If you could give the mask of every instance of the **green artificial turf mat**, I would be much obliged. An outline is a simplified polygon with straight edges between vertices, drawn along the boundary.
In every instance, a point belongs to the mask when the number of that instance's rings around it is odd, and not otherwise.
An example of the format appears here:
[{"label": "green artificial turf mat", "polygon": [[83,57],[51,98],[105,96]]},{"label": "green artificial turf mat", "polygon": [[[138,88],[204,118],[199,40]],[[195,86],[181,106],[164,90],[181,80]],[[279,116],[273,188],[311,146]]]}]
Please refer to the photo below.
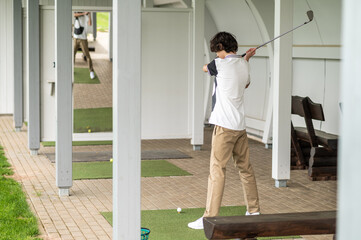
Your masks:
[{"label": "green artificial turf mat", "polygon": [[74,83],[81,84],[99,84],[100,82],[96,74],[95,73],[95,78],[93,79],[90,78],[90,72],[88,68],[74,68]]},{"label": "green artificial turf mat", "polygon": [[[175,209],[167,210],[141,210],[141,227],[150,229],[149,240],[183,240],[187,239],[196,240],[202,240],[206,239],[203,230],[196,230],[188,228],[187,224],[198,219],[198,218],[202,216],[205,210],[204,208],[191,208],[187,209],[183,209],[179,215]],[[234,216],[245,215],[246,210],[246,206],[226,206],[220,208],[220,216]],[[302,238],[299,236],[287,236],[283,237],[261,237],[256,239],[262,240],[273,239],[283,239]],[[112,212],[103,212],[101,213],[112,226]]]},{"label": "green artificial turf mat", "polygon": [[110,107],[108,108],[100,108],[78,109],[74,109],[74,133],[85,133],[89,132],[89,130],[92,132],[111,132],[112,130],[112,108]]},{"label": "green artificial turf mat", "polygon": [[17,182],[9,177],[5,177],[13,174],[13,171],[9,168],[10,164],[8,163],[3,151],[2,147],[0,147],[0,240],[17,239],[41,239],[35,238],[39,233],[36,216],[35,218],[34,214],[30,210],[29,206],[26,199],[26,196],[22,190],[22,186]]},{"label": "green artificial turf mat", "polygon": [[[141,226],[150,230],[149,240],[183,240],[187,239],[196,240],[202,240],[206,239],[205,235],[203,230],[196,230],[188,228],[187,224],[191,222],[196,220],[203,215],[205,208],[191,208],[187,209],[182,209],[182,211],[179,215],[175,209],[167,210],[145,210],[141,211]],[[227,216],[244,215],[246,211],[246,206],[228,206],[226,207],[221,207],[220,212],[220,216]],[[103,212],[102,214],[112,226],[112,212]]]},{"label": "green artificial turf mat", "polygon": [[[74,146],[84,146],[101,145],[112,145],[112,141],[73,141],[72,144]],[[55,141],[44,141],[46,142],[41,142],[44,147],[54,147],[55,145]]]},{"label": "green artificial turf mat", "polygon": [[[73,180],[88,179],[101,179],[112,178],[112,162],[73,162]],[[178,176],[187,176],[191,175],[191,174],[172,164],[167,161],[163,160],[153,160],[149,161],[141,161],[141,177],[155,177]]]}]

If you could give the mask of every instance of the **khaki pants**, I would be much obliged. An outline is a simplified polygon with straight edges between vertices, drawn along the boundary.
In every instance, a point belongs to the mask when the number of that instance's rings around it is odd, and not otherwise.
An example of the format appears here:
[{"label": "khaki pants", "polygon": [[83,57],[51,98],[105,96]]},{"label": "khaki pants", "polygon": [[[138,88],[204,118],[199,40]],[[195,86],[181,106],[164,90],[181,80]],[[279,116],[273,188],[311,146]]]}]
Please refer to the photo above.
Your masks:
[{"label": "khaki pants", "polygon": [[238,131],[228,129],[215,125],[212,138],[212,147],[210,161],[210,174],[208,180],[208,186],[206,210],[203,217],[212,217],[218,215],[223,195],[225,181],[226,165],[230,158],[233,157],[234,164],[238,169],[244,192],[244,197],[247,207],[248,212],[252,213],[260,211],[258,193],[256,182],[253,170],[249,160],[249,153],[248,140],[246,130]]},{"label": "khaki pants", "polygon": [[86,57],[88,62],[88,66],[90,71],[93,71],[93,66],[91,58],[89,52],[88,45],[88,41],[84,39],[78,39],[74,38],[74,64],[75,62],[75,56],[78,50],[80,44],[81,50],[82,48],[83,53]]}]

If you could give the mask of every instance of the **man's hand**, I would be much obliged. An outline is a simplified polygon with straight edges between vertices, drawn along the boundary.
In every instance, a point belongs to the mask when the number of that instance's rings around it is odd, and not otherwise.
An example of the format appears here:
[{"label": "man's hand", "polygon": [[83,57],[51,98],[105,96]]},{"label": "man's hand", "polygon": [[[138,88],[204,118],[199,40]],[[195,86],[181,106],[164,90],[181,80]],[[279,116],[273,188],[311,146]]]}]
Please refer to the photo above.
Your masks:
[{"label": "man's hand", "polygon": [[247,62],[252,56],[254,56],[256,52],[256,48],[249,48],[251,49],[247,50],[245,57],[244,57]]}]

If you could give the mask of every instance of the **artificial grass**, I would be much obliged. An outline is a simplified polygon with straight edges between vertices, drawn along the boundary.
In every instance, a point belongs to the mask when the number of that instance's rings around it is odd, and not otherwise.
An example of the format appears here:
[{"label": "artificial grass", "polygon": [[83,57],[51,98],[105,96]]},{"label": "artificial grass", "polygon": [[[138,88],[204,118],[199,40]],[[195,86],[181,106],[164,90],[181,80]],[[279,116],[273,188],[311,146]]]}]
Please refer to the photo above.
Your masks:
[{"label": "artificial grass", "polygon": [[99,84],[100,82],[96,74],[95,73],[95,78],[93,79],[90,78],[90,73],[88,68],[74,68],[74,83],[81,84]]},{"label": "artificial grass", "polygon": [[108,108],[98,108],[78,109],[74,109],[74,133],[98,132],[111,132],[112,130],[112,108],[110,107]]},{"label": "artificial grass", "polygon": [[[112,178],[112,162],[73,162],[73,180],[88,179],[103,179]],[[172,164],[165,160],[152,160],[148,161],[141,161],[141,177],[155,177],[178,176],[187,176],[192,175],[184,170]]]},{"label": "artificial grass", "polygon": [[[167,210],[145,210],[141,211],[141,226],[150,229],[150,233],[149,238],[151,240],[182,240],[187,239],[198,240],[202,240],[206,239],[205,235],[203,230],[195,230],[188,228],[187,223],[194,221],[203,215],[205,208],[190,208],[188,209],[182,209],[182,211],[179,215],[175,209]],[[246,206],[228,206],[226,207],[221,207],[220,212],[220,216],[227,216],[244,215],[246,211]],[[112,212],[103,212],[102,214],[112,226]]]},{"label": "artificial grass", "polygon": [[108,32],[109,30],[109,13],[105,12],[97,12],[97,30],[101,32]]},{"label": "artificial grass", "polygon": [[[141,211],[141,226],[150,229],[149,239],[152,240],[182,240],[187,239],[198,240],[202,240],[206,239],[203,230],[196,230],[188,228],[187,224],[197,219],[202,216],[205,210],[204,208],[191,208],[187,209],[183,209],[179,215],[175,209],[167,210],[145,210]],[[245,215],[246,210],[246,206],[226,206],[220,208],[220,216],[234,216]],[[277,239],[289,239],[302,238],[299,236],[287,236],[285,237],[259,237],[258,240]],[[112,226],[112,212],[103,212],[101,213]]]},{"label": "artificial grass", "polygon": [[[112,145],[112,141],[73,141],[72,144],[72,146],[85,146],[102,145]],[[46,142],[41,142],[44,147],[54,147],[55,145],[55,141],[44,141]]]},{"label": "artificial grass", "polygon": [[0,240],[17,239],[40,239],[35,237],[39,235],[39,231],[36,218],[30,210],[24,193],[19,183],[9,177],[5,177],[13,174],[13,170],[9,169],[10,165],[7,161],[3,151],[2,147],[0,147],[0,219]]}]

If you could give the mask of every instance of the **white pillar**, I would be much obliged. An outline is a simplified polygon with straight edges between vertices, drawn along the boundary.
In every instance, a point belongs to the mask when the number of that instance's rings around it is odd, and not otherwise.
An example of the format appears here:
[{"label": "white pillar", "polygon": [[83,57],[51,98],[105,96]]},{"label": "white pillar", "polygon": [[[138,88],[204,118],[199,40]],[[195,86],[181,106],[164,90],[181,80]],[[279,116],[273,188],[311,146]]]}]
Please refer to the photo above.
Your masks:
[{"label": "white pillar", "polygon": [[204,77],[203,73],[202,68],[204,64],[204,20],[205,0],[193,0],[193,75],[193,87],[192,85],[193,93],[193,102],[192,117],[193,115],[192,124],[192,137],[191,142],[194,150],[200,150],[201,146],[204,141],[203,137],[204,133],[204,108],[203,104],[204,82]]},{"label": "white pillar", "polygon": [[360,239],[361,208],[360,204],[361,200],[361,189],[360,191],[361,177],[360,173],[361,165],[360,157],[361,155],[361,150],[359,142],[359,138],[361,134],[361,109],[359,106],[361,102],[361,67],[361,60],[359,56],[361,53],[361,46],[358,44],[361,40],[361,33],[359,30],[361,27],[361,2],[358,0],[343,0],[342,38],[343,42],[341,68],[341,96],[342,101],[341,128],[341,140],[339,144],[340,149],[338,157],[338,199],[337,234],[337,239]]},{"label": "white pillar", "polygon": [[[272,176],[275,180],[276,187],[286,187],[287,180],[290,179],[290,142],[291,114],[291,102],[292,80],[292,51],[293,37],[291,33],[276,40],[274,44],[274,73],[273,96],[273,139],[272,162]],[[275,0],[275,37],[293,28],[293,1],[285,0]]]},{"label": "white pillar", "polygon": [[113,239],[120,240],[140,239],[140,210],[141,150],[141,108],[140,104],[141,100],[141,1],[127,0],[113,0],[113,50],[113,148]]},{"label": "white pillar", "polygon": [[40,63],[39,24],[39,0],[27,0],[27,15],[28,19],[27,24],[27,38],[28,44],[27,48],[28,54],[27,53],[28,73],[28,84],[29,82],[28,91],[28,99],[29,108],[28,131],[28,144],[30,151],[32,155],[37,155],[38,151],[40,147]]},{"label": "white pillar", "polygon": [[23,112],[23,49],[23,27],[22,20],[23,22],[22,7],[22,0],[13,0],[13,27],[14,49],[14,116],[14,120],[15,130],[18,131],[22,128],[24,119]]},{"label": "white pillar", "polygon": [[68,196],[70,187],[72,186],[72,37],[70,33],[72,28],[72,0],[56,0],[55,5],[55,42],[56,80],[56,97],[55,101],[56,107],[56,184],[59,189],[59,196],[63,195]]},{"label": "white pillar", "polygon": [[96,41],[97,33],[97,12],[92,12],[92,20],[93,36],[93,40]]}]

